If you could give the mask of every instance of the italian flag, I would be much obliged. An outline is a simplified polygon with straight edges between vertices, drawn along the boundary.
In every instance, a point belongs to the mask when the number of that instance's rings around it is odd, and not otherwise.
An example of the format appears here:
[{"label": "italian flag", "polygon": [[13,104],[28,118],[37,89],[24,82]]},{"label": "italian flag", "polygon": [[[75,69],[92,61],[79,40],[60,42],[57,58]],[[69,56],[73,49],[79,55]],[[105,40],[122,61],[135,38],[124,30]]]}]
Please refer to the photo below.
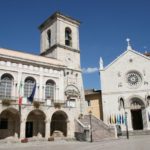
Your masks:
[{"label": "italian flag", "polygon": [[22,90],[23,86],[22,82],[21,80],[19,87],[18,93],[19,93],[18,105],[21,106],[22,105],[22,101],[23,95],[22,97],[22,92],[23,88]]}]

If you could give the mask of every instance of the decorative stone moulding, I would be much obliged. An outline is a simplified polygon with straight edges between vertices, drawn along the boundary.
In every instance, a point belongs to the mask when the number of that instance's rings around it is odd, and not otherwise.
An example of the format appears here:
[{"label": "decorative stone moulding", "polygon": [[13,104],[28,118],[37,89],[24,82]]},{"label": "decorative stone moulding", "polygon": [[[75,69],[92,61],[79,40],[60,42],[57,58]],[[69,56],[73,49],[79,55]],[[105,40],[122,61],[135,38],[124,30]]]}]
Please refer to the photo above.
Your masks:
[{"label": "decorative stone moulding", "polygon": [[141,85],[142,81],[142,77],[140,73],[136,71],[129,71],[126,75],[126,79],[129,87],[132,88],[137,88]]},{"label": "decorative stone moulding", "polygon": [[0,61],[0,63],[1,65],[5,65],[7,63],[4,61]]},{"label": "decorative stone moulding", "polygon": [[22,64],[18,64],[18,67],[21,68],[22,68]]},{"label": "decorative stone moulding", "polygon": [[11,62],[7,61],[6,65],[7,63],[7,66],[11,66]]},{"label": "decorative stone moulding", "polygon": [[46,69],[45,67],[44,72],[46,72],[47,74],[48,70],[47,67]]},{"label": "decorative stone moulding", "polygon": [[78,91],[76,91],[73,89],[65,91],[65,95],[69,96],[78,97],[80,95]]}]

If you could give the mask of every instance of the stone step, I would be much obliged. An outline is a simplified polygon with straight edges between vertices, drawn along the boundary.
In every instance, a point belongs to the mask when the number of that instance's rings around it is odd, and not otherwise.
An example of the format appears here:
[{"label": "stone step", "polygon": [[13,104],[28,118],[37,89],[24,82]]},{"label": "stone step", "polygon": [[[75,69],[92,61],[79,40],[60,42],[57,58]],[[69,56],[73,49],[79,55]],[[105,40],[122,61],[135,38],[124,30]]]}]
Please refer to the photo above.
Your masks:
[{"label": "stone step", "polygon": [[[150,135],[150,130],[135,130],[133,131],[129,131],[129,136],[133,136],[144,135]],[[126,136],[126,131],[123,131],[122,134],[122,136]]]},{"label": "stone step", "polygon": [[[91,116],[91,120],[92,130],[93,141],[98,141],[102,139],[115,138],[115,132],[114,128],[111,128],[105,124],[102,120],[100,120],[97,118],[93,116]],[[88,126],[90,125],[90,116],[88,115],[84,115],[86,116],[82,116],[84,117],[79,119],[79,120],[83,125]]]}]

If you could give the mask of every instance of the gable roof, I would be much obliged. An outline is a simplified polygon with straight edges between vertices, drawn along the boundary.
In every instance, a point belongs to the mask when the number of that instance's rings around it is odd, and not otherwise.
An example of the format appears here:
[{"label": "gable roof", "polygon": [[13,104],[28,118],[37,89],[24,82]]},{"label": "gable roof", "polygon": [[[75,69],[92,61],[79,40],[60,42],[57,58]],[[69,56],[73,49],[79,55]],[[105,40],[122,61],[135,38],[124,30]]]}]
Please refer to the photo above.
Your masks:
[{"label": "gable roof", "polygon": [[146,56],[148,55],[142,54],[132,49],[128,49],[124,52],[113,61],[101,70],[104,71],[102,70],[107,70],[110,66],[111,68],[111,64],[112,65],[117,61],[120,59],[122,58],[120,57],[122,57],[129,52],[131,52],[135,54],[145,58],[145,59],[150,60],[150,57]]}]

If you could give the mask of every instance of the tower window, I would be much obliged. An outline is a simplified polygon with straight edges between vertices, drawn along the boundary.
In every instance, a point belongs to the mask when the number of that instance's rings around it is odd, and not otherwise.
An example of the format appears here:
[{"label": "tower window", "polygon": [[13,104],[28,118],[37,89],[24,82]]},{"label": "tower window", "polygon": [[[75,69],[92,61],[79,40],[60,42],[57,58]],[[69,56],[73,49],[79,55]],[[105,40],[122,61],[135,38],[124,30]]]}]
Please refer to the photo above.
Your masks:
[{"label": "tower window", "polygon": [[47,32],[47,36],[48,48],[52,47],[51,46],[51,30],[48,30]]},{"label": "tower window", "polygon": [[65,27],[65,45],[70,46],[72,46],[72,34],[71,29],[67,27],[66,29]]}]

